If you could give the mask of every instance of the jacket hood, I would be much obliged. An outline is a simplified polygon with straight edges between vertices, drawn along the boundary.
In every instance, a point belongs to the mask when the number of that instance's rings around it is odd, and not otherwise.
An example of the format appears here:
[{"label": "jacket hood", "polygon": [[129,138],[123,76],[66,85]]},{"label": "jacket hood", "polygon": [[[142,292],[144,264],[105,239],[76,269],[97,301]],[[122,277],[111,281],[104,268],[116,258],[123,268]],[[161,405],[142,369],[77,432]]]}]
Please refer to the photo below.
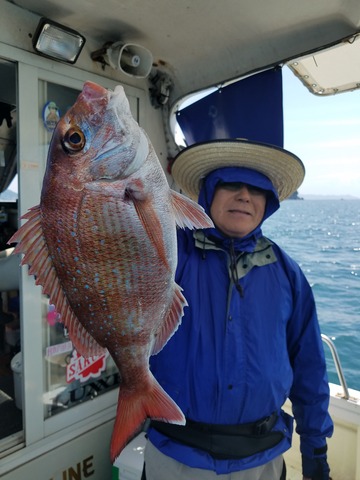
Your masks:
[{"label": "jacket hood", "polygon": [[[211,218],[210,209],[214,196],[216,188],[220,183],[237,182],[241,182],[265,190],[267,198],[264,216],[260,224],[251,232],[245,237],[233,240],[237,250],[253,251],[257,239],[262,236],[261,226],[263,222],[273,214],[279,208],[280,204],[277,192],[269,178],[257,171],[243,167],[224,167],[213,171],[205,177],[200,190],[198,202],[205,210],[205,211]],[[210,229],[205,229],[205,233],[208,237],[221,242],[225,246],[232,240],[216,228]]]}]

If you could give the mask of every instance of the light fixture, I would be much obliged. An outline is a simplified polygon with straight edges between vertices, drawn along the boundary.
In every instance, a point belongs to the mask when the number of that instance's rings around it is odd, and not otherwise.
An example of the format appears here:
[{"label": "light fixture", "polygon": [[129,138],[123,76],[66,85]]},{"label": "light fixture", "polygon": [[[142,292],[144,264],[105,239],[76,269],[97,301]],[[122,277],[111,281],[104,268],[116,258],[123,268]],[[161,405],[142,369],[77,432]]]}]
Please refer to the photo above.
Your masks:
[{"label": "light fixture", "polygon": [[72,64],[75,63],[85,43],[86,39],[76,31],[43,17],[40,20],[33,38],[33,46],[36,52],[46,57]]},{"label": "light fixture", "polygon": [[140,78],[146,78],[150,73],[153,62],[153,57],[150,51],[140,45],[132,43],[124,43],[120,41],[114,43],[108,42],[100,49],[90,54],[93,61],[100,62],[104,69],[107,64],[114,69],[133,77]]}]

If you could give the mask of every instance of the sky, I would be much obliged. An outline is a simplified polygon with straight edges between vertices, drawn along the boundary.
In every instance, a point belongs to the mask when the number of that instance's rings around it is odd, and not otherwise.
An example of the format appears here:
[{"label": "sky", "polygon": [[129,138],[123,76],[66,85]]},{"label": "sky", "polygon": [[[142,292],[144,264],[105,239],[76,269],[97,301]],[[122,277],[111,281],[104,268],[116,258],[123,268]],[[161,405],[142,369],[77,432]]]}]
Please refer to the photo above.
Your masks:
[{"label": "sky", "polygon": [[323,97],[311,94],[286,66],[283,70],[284,144],[284,148],[299,156],[305,165],[306,173],[305,179],[299,190],[299,195],[352,195],[360,198],[360,90],[352,92]]}]

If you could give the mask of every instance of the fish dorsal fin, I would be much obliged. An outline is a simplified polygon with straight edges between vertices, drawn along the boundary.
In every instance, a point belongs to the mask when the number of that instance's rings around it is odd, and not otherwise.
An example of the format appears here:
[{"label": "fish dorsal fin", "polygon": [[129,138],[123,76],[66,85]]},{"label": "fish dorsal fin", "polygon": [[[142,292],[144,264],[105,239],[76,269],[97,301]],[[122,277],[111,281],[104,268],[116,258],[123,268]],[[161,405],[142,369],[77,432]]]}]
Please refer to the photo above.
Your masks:
[{"label": "fish dorsal fin", "polygon": [[49,296],[50,303],[54,305],[57,312],[61,317],[61,321],[68,329],[70,338],[74,346],[80,355],[86,357],[103,354],[105,351],[84,328],[77,319],[70,306],[61,285],[52,262],[43,234],[41,222],[41,209],[39,205],[32,208],[24,215],[20,218],[28,220],[13,236],[8,243],[16,242],[17,244],[12,254],[25,254],[20,265],[29,265],[29,275],[34,275],[36,278],[35,283],[42,286],[42,290],[44,294]]},{"label": "fish dorsal fin", "polygon": [[191,229],[198,228],[210,228],[214,227],[213,223],[204,210],[201,206],[192,200],[177,192],[171,189],[171,197],[173,209],[177,225],[182,228],[187,227]]},{"label": "fish dorsal fin", "polygon": [[155,342],[151,354],[154,355],[158,353],[165,345],[171,336],[175,333],[181,322],[184,307],[188,305],[185,298],[182,293],[182,289],[175,283],[175,290],[172,303],[168,312],[167,317],[158,330],[155,335]]}]

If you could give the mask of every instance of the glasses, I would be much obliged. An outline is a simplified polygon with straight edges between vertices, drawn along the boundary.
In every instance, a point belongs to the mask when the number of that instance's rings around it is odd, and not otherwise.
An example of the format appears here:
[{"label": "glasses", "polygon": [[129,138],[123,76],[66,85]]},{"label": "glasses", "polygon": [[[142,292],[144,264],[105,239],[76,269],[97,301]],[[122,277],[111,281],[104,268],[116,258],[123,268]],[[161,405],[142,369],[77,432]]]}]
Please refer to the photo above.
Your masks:
[{"label": "glasses", "polygon": [[221,188],[228,191],[237,191],[243,189],[241,188],[246,188],[251,194],[260,195],[266,195],[266,190],[254,186],[243,182],[220,182],[217,186],[217,188]]}]

